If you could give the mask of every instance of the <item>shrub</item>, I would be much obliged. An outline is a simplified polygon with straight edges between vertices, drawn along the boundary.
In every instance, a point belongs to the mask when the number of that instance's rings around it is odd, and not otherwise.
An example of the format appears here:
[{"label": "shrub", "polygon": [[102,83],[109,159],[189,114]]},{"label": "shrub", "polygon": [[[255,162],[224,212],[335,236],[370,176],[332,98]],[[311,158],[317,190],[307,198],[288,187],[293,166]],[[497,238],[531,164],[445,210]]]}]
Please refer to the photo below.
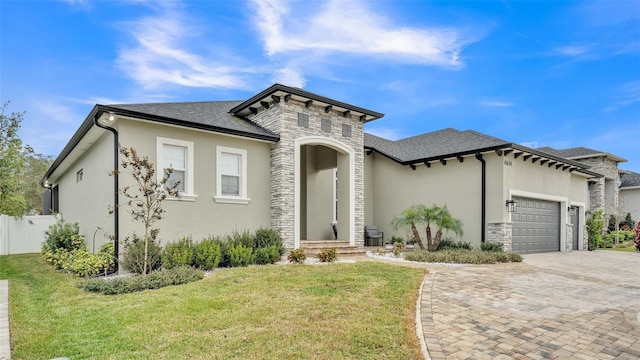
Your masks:
[{"label": "shrub", "polygon": [[244,230],[241,232],[234,230],[231,234],[227,235],[225,241],[232,245],[242,244],[246,248],[255,249],[256,245],[255,237],[248,230]]},{"label": "shrub", "polygon": [[181,266],[192,266],[194,263],[194,248],[191,238],[186,237],[178,241],[167,244],[162,254],[162,267],[168,269]]},{"label": "shrub", "polygon": [[255,250],[255,264],[262,265],[268,264],[272,264],[280,261],[281,257],[280,251],[278,245],[271,245],[266,247],[260,247]]},{"label": "shrub", "polygon": [[176,267],[171,269],[164,269],[145,275],[111,278],[99,278],[87,279],[80,283],[78,287],[88,292],[93,292],[108,295],[113,295],[127,293],[149,289],[156,289],[167,286],[184,284],[202,279],[204,276],[203,272],[190,267]]},{"label": "shrub", "polygon": [[480,248],[482,251],[495,252],[503,252],[503,245],[502,243],[492,242],[485,242],[483,243],[482,243]]},{"label": "shrub", "polygon": [[465,264],[493,264],[497,262],[521,262],[522,258],[519,254],[506,252],[492,252],[476,250],[456,249],[447,249],[442,251],[432,252],[424,251],[424,250],[407,253],[405,257],[406,260],[422,262],[454,263]]},{"label": "shrub", "polygon": [[395,242],[392,251],[395,256],[399,256],[406,248],[405,244],[403,243]]},{"label": "shrub", "polygon": [[277,249],[280,256],[284,255],[285,251],[282,241],[282,239],[278,233],[278,232],[272,229],[261,228],[256,230],[254,235],[255,243],[255,248],[265,248],[271,246],[275,246]]},{"label": "shrub", "polygon": [[243,267],[253,263],[253,249],[244,245],[242,243],[230,244],[228,250],[230,266],[233,267]]},{"label": "shrub", "polygon": [[219,240],[215,238],[210,237],[205,239],[198,243],[194,247],[194,262],[196,267],[205,270],[211,270],[217,268],[220,262],[222,256],[221,252],[221,248]]},{"label": "shrub", "polygon": [[[138,236],[134,234],[132,238],[126,237],[124,240],[124,252],[121,263],[124,268],[132,273],[141,274],[144,272],[144,250],[145,242]],[[162,249],[161,248],[154,239],[150,238],[148,242],[148,260],[147,273],[149,273],[160,268],[161,262]]]},{"label": "shrub", "polygon": [[465,242],[459,241],[460,242],[455,242],[450,239],[444,239],[439,242],[438,250],[453,249],[464,249],[469,250],[473,249],[473,248],[469,242]]},{"label": "shrub", "polygon": [[56,218],[56,223],[52,224],[45,233],[45,240],[42,246],[42,250],[43,254],[47,250],[54,252],[58,249],[62,249],[69,252],[74,250],[83,248],[85,245],[85,237],[79,234],[79,223],[66,223],[62,216],[60,216]]},{"label": "shrub", "polygon": [[305,250],[301,248],[297,249],[295,249],[291,250],[287,258],[290,263],[293,263],[300,264],[304,263],[307,258],[307,256]]},{"label": "shrub", "polygon": [[322,262],[335,262],[337,259],[337,249],[335,248],[331,248],[320,252],[317,254],[317,258]]},{"label": "shrub", "polygon": [[602,233],[604,226],[605,218],[602,210],[598,210],[587,218],[586,223],[588,235],[588,249],[593,250],[597,248],[598,244],[602,242]]}]

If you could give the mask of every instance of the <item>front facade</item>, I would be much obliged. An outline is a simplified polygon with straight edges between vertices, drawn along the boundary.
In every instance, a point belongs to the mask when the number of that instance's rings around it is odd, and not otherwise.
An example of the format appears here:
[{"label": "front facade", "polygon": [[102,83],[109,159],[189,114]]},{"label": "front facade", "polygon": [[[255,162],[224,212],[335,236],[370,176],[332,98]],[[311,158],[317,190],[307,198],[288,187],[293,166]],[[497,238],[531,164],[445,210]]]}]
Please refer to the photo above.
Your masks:
[{"label": "front facade", "polygon": [[[120,241],[144,229],[130,219],[120,191],[132,181],[120,164],[123,158],[117,152],[118,146],[134,147],[141,156],[147,156],[159,169],[174,168],[173,179],[180,180],[181,197],[165,201],[166,214],[158,224],[161,240],[168,243],[189,235],[196,241],[208,236],[267,227],[277,229],[289,249],[304,247],[306,241],[335,239],[359,248],[364,248],[364,226],[376,225],[385,232],[385,239],[395,235],[406,237],[404,230],[391,228],[392,219],[404,209],[417,203],[447,205],[453,215],[462,219],[464,228],[463,240],[477,246],[486,241],[503,243],[506,249],[522,252],[585,250],[584,217],[590,202],[589,182],[596,183],[601,176],[582,163],[546,152],[532,149],[471,131],[448,129],[398,141],[390,141],[364,133],[364,124],[384,116],[379,113],[298,89],[276,84],[247,100],[189,103],[96,105],[42,180],[42,184],[50,189],[52,208],[68,220],[80,222],[82,233],[98,245],[114,237]],[[507,206],[512,202],[517,203],[517,209]],[[109,208],[118,210],[109,216]]]}]

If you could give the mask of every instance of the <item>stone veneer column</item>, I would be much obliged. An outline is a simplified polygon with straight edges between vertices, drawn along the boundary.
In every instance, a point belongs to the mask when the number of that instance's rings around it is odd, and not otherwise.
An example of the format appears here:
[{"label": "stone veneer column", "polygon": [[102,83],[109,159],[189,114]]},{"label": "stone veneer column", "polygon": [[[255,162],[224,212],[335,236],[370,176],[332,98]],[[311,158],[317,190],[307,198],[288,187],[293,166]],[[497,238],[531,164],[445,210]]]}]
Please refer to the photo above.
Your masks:
[{"label": "stone veneer column", "polygon": [[[318,136],[330,138],[352,148],[355,154],[355,190],[355,223],[355,246],[364,247],[364,140],[363,123],[351,115],[344,117],[342,113],[334,111],[326,113],[324,107],[312,106],[306,107],[304,103],[291,99],[287,102],[272,103],[269,109],[264,109],[249,117],[250,120],[280,136],[280,141],[271,147],[271,224],[273,229],[279,232],[283,239],[285,247],[290,249],[294,248],[295,208],[295,139],[307,136]],[[309,115],[309,127],[302,127],[298,125],[298,113],[303,113]],[[331,120],[331,132],[321,131],[321,122],[322,118]],[[342,136],[342,124],[351,125],[351,137]]]},{"label": "stone veneer column", "polygon": [[573,224],[566,224],[566,252],[570,252],[574,249],[572,249],[573,237]]},{"label": "stone veneer column", "polygon": [[494,243],[502,243],[504,251],[512,251],[513,249],[512,243],[513,239],[512,234],[512,223],[508,222],[488,222],[488,235],[487,242]]}]

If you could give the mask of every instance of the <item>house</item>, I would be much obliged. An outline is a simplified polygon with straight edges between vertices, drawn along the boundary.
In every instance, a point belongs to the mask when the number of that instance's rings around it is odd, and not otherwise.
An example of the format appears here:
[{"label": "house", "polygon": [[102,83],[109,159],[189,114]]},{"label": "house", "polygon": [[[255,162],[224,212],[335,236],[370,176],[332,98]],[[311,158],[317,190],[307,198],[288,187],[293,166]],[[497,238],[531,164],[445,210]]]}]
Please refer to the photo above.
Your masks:
[{"label": "house", "polygon": [[[110,235],[120,240],[143,229],[131,220],[123,206],[110,216],[107,209],[120,202],[119,191],[133,180],[121,169],[118,145],[136,148],[139,154],[150,158],[160,169],[173,168],[173,177],[180,180],[182,197],[166,199],[166,216],[160,223],[160,238],[169,241],[188,235],[196,239],[237,230],[271,227],[280,232],[288,249],[305,247],[309,241],[334,239],[331,223],[337,227],[337,240],[363,249],[365,224],[377,224],[387,236],[407,234],[391,227],[392,217],[413,204],[446,204],[454,215],[462,219],[464,226],[463,240],[477,246],[486,241],[503,242],[508,249],[520,252],[565,251],[585,249],[584,216],[589,204],[589,183],[603,177],[583,163],[547,152],[530,148],[473,131],[447,129],[397,141],[390,141],[364,132],[364,125],[385,115],[297,88],[276,84],[246,100],[140,104],[96,105],[88,115],[42,179],[42,185],[48,188],[52,210],[63,214],[67,220],[80,222],[82,232],[90,239],[98,235],[99,242],[108,241],[101,235]],[[114,169],[123,172],[113,177]]]},{"label": "house", "polygon": [[625,216],[629,212],[633,220],[637,222],[640,221],[640,174],[629,171],[621,171],[621,182],[619,190],[620,202],[620,210],[619,215]]}]

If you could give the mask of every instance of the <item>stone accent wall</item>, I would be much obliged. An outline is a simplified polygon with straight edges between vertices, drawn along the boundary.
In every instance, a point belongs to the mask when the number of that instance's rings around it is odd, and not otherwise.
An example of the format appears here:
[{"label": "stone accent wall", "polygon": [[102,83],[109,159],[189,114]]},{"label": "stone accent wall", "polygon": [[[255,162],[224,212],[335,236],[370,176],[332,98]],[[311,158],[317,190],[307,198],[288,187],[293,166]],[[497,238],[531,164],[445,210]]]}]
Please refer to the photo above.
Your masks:
[{"label": "stone accent wall", "polygon": [[487,242],[494,243],[502,243],[504,251],[513,251],[512,242],[512,223],[508,222],[489,222],[488,225],[488,233]]},{"label": "stone accent wall", "polygon": [[566,224],[566,252],[571,252],[572,250],[573,244],[572,246],[573,240],[573,224]]},{"label": "stone accent wall", "polygon": [[604,175],[604,178],[594,179],[596,182],[590,186],[590,210],[595,211],[600,209],[604,211],[606,202],[605,180],[612,180],[612,188],[613,199],[610,201],[616,208],[619,202],[619,189],[621,181],[618,170],[618,163],[604,156],[599,157],[580,159],[576,160],[591,167],[590,170]]},{"label": "stone accent wall", "polygon": [[[355,246],[364,247],[364,138],[363,123],[354,116],[348,115],[344,117],[342,113],[332,110],[326,113],[324,107],[314,106],[306,107],[304,103],[291,99],[287,102],[283,101],[277,103],[271,102],[269,109],[262,109],[256,114],[249,117],[250,120],[281,136],[280,141],[272,145],[271,152],[271,227],[280,232],[285,246],[290,249],[294,248],[295,196],[295,139],[307,136],[321,136],[338,141],[353,149],[355,153]],[[309,115],[309,127],[302,127],[298,125],[298,113],[303,113]],[[329,119],[331,123],[331,132],[321,131],[321,119]],[[343,136],[343,124],[351,125],[351,137]]]}]

